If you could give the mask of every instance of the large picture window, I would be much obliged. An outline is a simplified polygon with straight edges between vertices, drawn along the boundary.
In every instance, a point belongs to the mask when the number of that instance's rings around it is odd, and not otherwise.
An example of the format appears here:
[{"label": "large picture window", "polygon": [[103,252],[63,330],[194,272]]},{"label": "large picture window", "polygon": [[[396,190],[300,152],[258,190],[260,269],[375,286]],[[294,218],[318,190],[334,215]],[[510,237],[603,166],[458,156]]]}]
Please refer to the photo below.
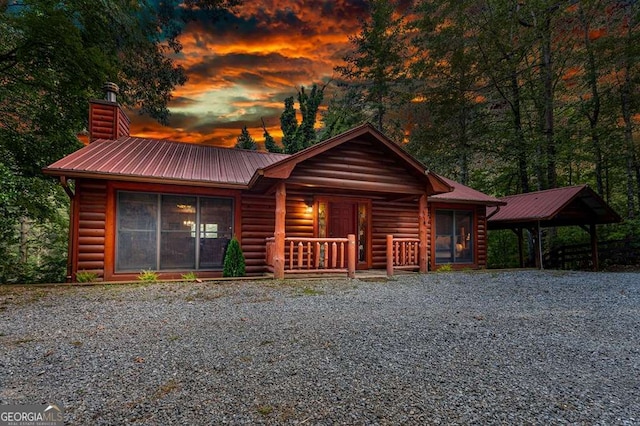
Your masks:
[{"label": "large picture window", "polygon": [[143,193],[120,191],[117,198],[116,272],[139,271],[143,269],[158,270],[213,270],[222,268],[225,250],[233,234],[233,200],[226,198],[216,198]]},{"label": "large picture window", "polygon": [[436,210],[436,235],[435,239],[436,257],[436,264],[457,263],[473,263],[473,212],[460,210]]}]

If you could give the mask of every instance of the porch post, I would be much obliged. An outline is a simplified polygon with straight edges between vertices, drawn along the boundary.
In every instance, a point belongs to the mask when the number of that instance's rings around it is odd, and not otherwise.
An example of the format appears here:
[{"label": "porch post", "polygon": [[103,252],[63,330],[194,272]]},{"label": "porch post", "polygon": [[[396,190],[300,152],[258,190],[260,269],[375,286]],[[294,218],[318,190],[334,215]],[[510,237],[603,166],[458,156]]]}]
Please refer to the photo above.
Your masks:
[{"label": "porch post", "polygon": [[347,263],[348,269],[347,273],[349,278],[355,278],[356,262],[356,238],[354,234],[348,234],[348,249],[347,247],[348,253]]},{"label": "porch post", "polygon": [[427,194],[422,194],[419,200],[419,270],[422,274],[428,272],[427,265],[428,254],[427,251],[427,222],[428,218],[427,203]]},{"label": "porch post", "polygon": [[284,279],[285,255],[285,231],[286,209],[286,191],[285,182],[277,184],[276,193],[275,228],[274,233],[274,279]]},{"label": "porch post", "polygon": [[388,234],[386,238],[386,268],[388,277],[393,277],[393,268],[394,264],[393,253],[393,235]]},{"label": "porch post", "polygon": [[599,260],[598,251],[597,236],[596,225],[592,223],[589,228],[591,244],[592,256],[593,270],[598,272],[599,268]]}]

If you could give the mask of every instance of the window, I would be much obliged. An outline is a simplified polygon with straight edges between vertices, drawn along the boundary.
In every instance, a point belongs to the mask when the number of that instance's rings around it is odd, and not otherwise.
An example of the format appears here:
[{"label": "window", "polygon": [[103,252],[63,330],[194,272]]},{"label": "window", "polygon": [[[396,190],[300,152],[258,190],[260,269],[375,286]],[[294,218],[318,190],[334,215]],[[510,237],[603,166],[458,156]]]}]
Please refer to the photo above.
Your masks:
[{"label": "window", "polygon": [[218,269],[222,267],[226,247],[233,234],[233,200],[224,198],[215,198],[129,192],[120,191],[117,197],[116,272],[139,271],[143,269],[160,270],[185,270]]},{"label": "window", "polygon": [[473,212],[469,211],[455,210],[436,210],[436,234],[435,238],[436,260],[436,264],[455,263],[473,263]]}]

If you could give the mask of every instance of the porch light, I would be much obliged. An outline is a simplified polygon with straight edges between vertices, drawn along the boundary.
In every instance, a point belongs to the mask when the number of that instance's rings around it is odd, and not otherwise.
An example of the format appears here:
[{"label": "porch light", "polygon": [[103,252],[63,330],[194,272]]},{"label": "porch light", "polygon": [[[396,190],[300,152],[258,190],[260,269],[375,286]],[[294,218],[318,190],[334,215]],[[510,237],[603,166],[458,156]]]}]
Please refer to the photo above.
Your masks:
[{"label": "porch light", "polygon": [[309,214],[313,212],[313,199],[312,197],[308,197],[304,200],[306,207],[306,213]]}]

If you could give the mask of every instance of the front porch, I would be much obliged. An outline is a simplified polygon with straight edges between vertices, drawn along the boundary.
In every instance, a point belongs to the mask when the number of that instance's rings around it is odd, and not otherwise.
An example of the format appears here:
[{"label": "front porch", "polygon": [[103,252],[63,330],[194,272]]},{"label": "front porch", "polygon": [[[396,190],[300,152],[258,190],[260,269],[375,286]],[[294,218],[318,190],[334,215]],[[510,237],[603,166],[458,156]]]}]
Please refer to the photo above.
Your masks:
[{"label": "front porch", "polygon": [[[280,279],[290,276],[338,274],[346,274],[350,278],[355,278],[357,274],[361,276],[368,273],[374,273],[372,269],[356,270],[356,235],[350,234],[345,238],[307,238],[285,237],[284,264],[283,274],[277,275],[276,270],[276,263],[275,237],[266,238],[266,259],[267,269],[275,278]],[[392,277],[397,271],[415,271],[426,272],[426,267],[422,269],[420,263],[420,240],[416,238],[396,238],[392,235],[387,235],[387,266],[384,272],[387,277]]]}]

